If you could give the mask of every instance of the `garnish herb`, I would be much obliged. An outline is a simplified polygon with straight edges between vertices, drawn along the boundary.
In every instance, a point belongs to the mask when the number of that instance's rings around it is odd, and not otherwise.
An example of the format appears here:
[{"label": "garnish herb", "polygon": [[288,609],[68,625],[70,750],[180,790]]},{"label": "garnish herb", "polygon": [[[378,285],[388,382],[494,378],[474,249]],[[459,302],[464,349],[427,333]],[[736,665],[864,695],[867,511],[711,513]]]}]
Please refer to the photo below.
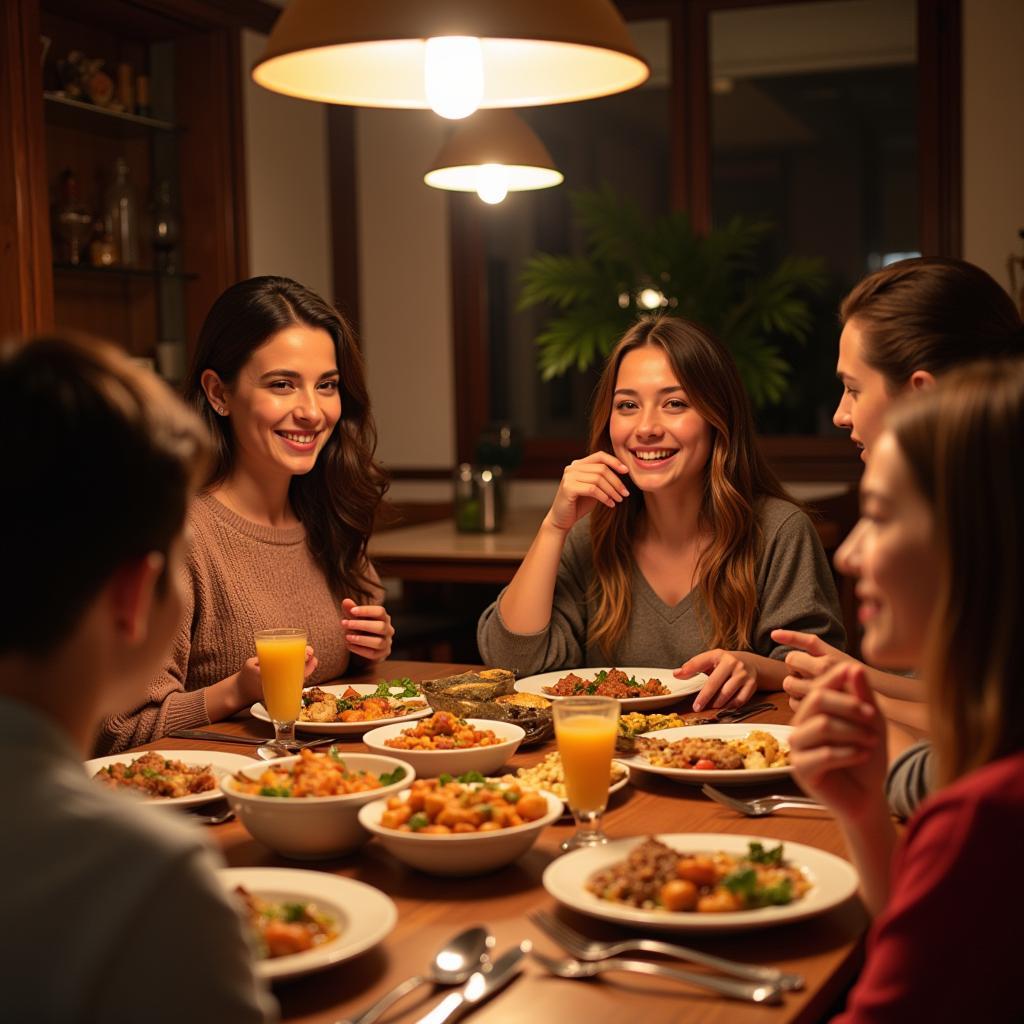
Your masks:
[{"label": "garnish herb", "polygon": [[752,862],[772,866],[781,866],[783,858],[783,844],[779,844],[776,848],[768,849],[760,842],[750,842],[748,845],[748,854],[747,859]]},{"label": "garnish herb", "polygon": [[429,825],[429,820],[426,814],[422,812],[417,812],[411,816],[408,823],[411,830],[414,831],[418,831]]},{"label": "garnish herb", "polygon": [[405,769],[401,767],[397,767],[392,773],[382,773],[379,778],[383,786],[390,785],[404,779],[406,774]]}]

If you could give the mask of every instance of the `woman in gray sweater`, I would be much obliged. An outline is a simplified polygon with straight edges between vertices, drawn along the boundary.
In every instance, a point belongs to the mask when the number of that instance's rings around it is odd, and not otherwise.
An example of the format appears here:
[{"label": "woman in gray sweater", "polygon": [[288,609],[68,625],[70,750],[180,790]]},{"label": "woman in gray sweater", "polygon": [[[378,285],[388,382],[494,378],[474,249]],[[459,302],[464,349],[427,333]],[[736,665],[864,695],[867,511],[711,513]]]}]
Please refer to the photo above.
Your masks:
[{"label": "woman in gray sweater", "polygon": [[773,628],[798,630],[842,647],[844,640],[835,587],[821,544],[806,514],[792,501],[758,452],[749,402],[729,352],[698,325],[671,316],[641,320],[623,337],[610,356],[595,395],[588,456],[567,466],[551,508],[514,579],[482,616],[478,628],[478,645],[487,663],[508,666],[523,674],[609,664],[671,668],[683,679],[704,671],[710,676],[695,700],[695,709],[743,704],[757,688],[781,688],[788,648],[771,640]]}]

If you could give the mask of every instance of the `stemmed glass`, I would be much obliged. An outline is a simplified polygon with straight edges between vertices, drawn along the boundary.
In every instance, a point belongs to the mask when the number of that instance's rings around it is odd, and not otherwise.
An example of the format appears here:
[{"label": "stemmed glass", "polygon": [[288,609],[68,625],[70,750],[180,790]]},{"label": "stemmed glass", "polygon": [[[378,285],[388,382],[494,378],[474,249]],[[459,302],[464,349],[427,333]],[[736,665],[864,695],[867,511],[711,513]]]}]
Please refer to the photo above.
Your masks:
[{"label": "stemmed glass", "polygon": [[264,747],[279,756],[288,755],[295,743],[295,723],[300,713],[306,655],[307,634],[304,628],[278,628],[256,631],[255,640],[265,706],[274,726],[275,739]]},{"label": "stemmed glass", "polygon": [[607,805],[612,757],[616,739],[620,705],[618,700],[605,696],[563,698],[554,702],[553,713],[557,744],[563,767],[569,807],[576,821],[577,831],[560,846],[563,851],[606,844],[608,840],[601,828],[601,818]]}]

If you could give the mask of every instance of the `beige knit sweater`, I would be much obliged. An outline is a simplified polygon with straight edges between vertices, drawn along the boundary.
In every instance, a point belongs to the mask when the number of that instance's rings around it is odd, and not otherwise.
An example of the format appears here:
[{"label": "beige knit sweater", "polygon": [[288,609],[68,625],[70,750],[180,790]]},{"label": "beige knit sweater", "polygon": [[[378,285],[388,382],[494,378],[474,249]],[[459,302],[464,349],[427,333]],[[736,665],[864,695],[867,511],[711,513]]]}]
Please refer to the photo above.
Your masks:
[{"label": "beige knit sweater", "polygon": [[255,655],[254,631],[264,628],[304,625],[319,665],[310,682],[340,677],[349,666],[349,653],[344,643],[340,604],[331,595],[325,577],[311,557],[302,525],[280,528],[258,525],[232,512],[211,495],[197,497],[190,508],[191,549],[187,562],[186,607],[169,662],[150,686],[147,703],[103,722],[97,752],[112,753],[158,738],[173,730],[209,724],[203,688],[239,671],[247,659]]}]

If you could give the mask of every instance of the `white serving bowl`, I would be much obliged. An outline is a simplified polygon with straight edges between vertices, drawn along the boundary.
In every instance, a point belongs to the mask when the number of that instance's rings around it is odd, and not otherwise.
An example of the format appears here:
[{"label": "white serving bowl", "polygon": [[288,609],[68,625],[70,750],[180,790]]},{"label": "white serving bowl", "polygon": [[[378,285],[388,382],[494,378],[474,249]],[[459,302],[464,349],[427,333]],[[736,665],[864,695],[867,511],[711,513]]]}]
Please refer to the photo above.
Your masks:
[{"label": "white serving bowl", "polygon": [[[547,813],[540,818],[522,825],[494,831],[442,835],[400,831],[383,827],[380,823],[387,806],[387,799],[377,799],[359,809],[359,820],[393,856],[412,867],[429,874],[441,876],[470,876],[490,872],[511,863],[530,849],[546,826],[558,820],[563,810],[563,802],[552,793],[541,790],[548,803]],[[406,790],[396,794],[402,799],[408,794]]]},{"label": "white serving bowl", "polygon": [[396,737],[406,729],[415,728],[420,722],[391,724],[376,728],[363,736],[363,741],[371,750],[387,755],[400,757],[411,764],[420,778],[433,778],[445,773],[456,776],[473,771],[486,775],[497,772],[515,752],[525,736],[524,729],[514,724],[495,720],[467,719],[469,725],[479,730],[491,730],[503,742],[490,746],[465,748],[453,750],[407,750],[388,747],[384,741]]},{"label": "white serving bowl", "polygon": [[[232,776],[225,776],[221,781],[221,787],[237,817],[254,838],[284,856],[296,859],[321,859],[348,853],[367,841],[370,836],[358,821],[358,811],[363,805],[407,788],[416,776],[415,768],[408,762],[391,756],[346,753],[343,758],[348,769],[376,774],[389,773],[400,767],[405,770],[405,776],[400,780],[380,788],[347,795],[290,798],[252,795],[240,792]],[[256,763],[239,773],[256,780],[269,768],[289,765],[299,760],[298,755]]]}]

